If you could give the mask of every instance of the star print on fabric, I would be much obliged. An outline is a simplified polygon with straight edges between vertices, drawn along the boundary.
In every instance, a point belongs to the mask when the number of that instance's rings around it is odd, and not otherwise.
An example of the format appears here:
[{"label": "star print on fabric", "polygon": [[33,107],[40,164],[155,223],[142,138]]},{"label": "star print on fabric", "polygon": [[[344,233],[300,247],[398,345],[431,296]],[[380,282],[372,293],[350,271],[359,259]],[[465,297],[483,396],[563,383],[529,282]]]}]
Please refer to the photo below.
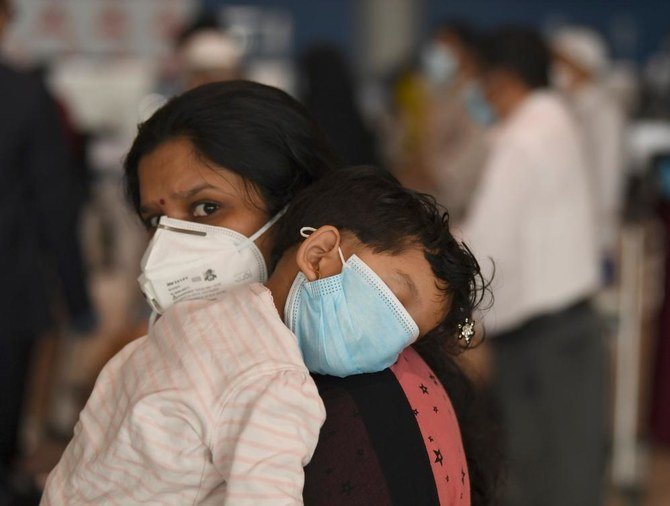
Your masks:
[{"label": "star print on fabric", "polygon": [[446,477],[446,481],[449,482],[450,480],[450,478],[448,474]]},{"label": "star print on fabric", "polygon": [[428,437],[428,438],[430,442],[434,442],[434,438],[431,436]]},{"label": "star print on fabric", "polygon": [[428,394],[428,389],[425,385],[421,384],[419,388],[420,388],[423,394]]},{"label": "star print on fabric", "polygon": [[419,412],[417,409],[413,409],[412,411],[415,417],[416,416],[420,413]]},{"label": "star print on fabric", "polygon": [[461,476],[462,484],[464,484],[464,479],[466,475],[466,474],[463,470],[462,468],[461,472]]},{"label": "star print on fabric", "polygon": [[354,488],[350,481],[346,481],[348,482],[343,483],[341,489],[342,494],[351,495],[352,492]]},{"label": "star print on fabric", "polygon": [[437,406],[434,406],[433,409],[434,412],[437,413],[438,413],[439,410],[438,410]]},{"label": "star print on fabric", "polygon": [[441,453],[441,450],[437,449],[439,450],[433,450],[433,454],[434,452],[436,457],[434,463],[439,463],[441,467],[443,464],[443,457]]},{"label": "star print on fabric", "polygon": [[433,383],[433,384],[438,385],[438,383],[435,376],[432,374],[430,375],[429,376],[429,380],[430,378]]}]

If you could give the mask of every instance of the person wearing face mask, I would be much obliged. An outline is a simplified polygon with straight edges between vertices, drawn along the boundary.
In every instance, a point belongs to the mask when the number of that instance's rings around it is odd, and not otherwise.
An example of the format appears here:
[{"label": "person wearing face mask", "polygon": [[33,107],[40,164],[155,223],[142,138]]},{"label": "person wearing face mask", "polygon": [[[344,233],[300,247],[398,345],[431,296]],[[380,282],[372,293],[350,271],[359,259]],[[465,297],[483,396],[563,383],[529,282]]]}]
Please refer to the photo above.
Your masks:
[{"label": "person wearing face mask", "polygon": [[[74,439],[48,480],[44,504],[94,503],[100,500],[197,504],[270,502],[295,504],[302,503],[303,470],[314,450],[325,414],[321,399],[307,371],[339,377],[380,372],[397,363],[400,352],[429,333],[455,347],[459,338],[468,344],[473,336],[471,316],[479,267],[469,251],[453,238],[443,215],[431,199],[405,189],[385,170],[353,166],[326,176],[294,198],[278,228],[273,254],[275,268],[265,284],[253,283],[231,288],[216,296],[171,304],[145,337],[130,344],[105,367],[83,413]],[[419,493],[418,502],[434,494],[441,504],[470,504],[469,474],[457,419],[448,396],[439,396],[433,383],[419,385],[413,408],[424,410],[429,396],[433,415],[444,409],[450,430],[437,432],[428,412],[417,414],[420,430],[438,457],[434,471],[454,479]],[[162,217],[152,243],[176,244],[169,235],[181,235],[218,252],[215,227]],[[99,413],[109,413],[105,433],[99,433]],[[183,247],[175,246],[171,252],[176,261]],[[318,494],[328,494],[329,484],[324,483]],[[187,264],[181,266],[185,278],[191,275]]]},{"label": "person wearing face mask", "polygon": [[592,198],[595,209],[598,241],[604,266],[604,282],[611,281],[614,274],[612,269],[618,243],[618,232],[622,207],[625,160],[623,147],[624,143],[625,115],[622,107],[615,97],[611,95],[605,84],[605,80],[608,64],[606,43],[598,33],[586,27],[566,27],[555,33],[551,40],[554,59],[552,77],[553,83],[567,98],[575,113],[583,134],[591,183]]},{"label": "person wearing face mask", "polygon": [[[279,90],[255,83],[241,81],[214,83],[190,90],[167,103],[142,125],[125,163],[128,197],[150,233],[158,237],[169,232],[203,240],[199,243],[221,249],[237,272],[252,271],[246,282],[263,282],[262,271],[272,272],[271,252],[278,236],[278,222],[263,233],[258,232],[286,208],[298,192],[325,175],[339,170],[340,164],[321,131],[301,105]],[[459,420],[471,485],[472,504],[490,504],[496,490],[499,465],[495,425],[450,356],[460,349],[438,331],[401,352],[398,365],[374,374],[362,374],[347,378],[313,375],[326,409],[329,430],[320,434],[312,463],[305,471],[305,490],[317,490],[337,476],[333,469],[349,472],[352,489],[347,489],[345,497],[363,504],[388,504],[416,496],[418,490],[425,494],[413,504],[437,504],[437,487],[447,480],[437,472],[445,463],[435,462],[437,448],[427,449],[429,441],[421,432],[408,399],[419,396],[424,405],[431,397],[418,388],[432,384],[431,395],[450,397]],[[193,258],[191,247],[209,259],[202,263],[211,267],[212,255],[172,234],[176,248],[173,265],[191,269]],[[170,262],[161,254],[147,257],[142,285],[148,280],[160,287],[160,280]],[[454,428],[449,410],[432,411],[432,406],[420,409],[437,430],[450,435]],[[181,232],[158,227],[162,219],[178,220]],[[197,284],[205,279],[206,268],[193,282],[191,296],[201,297]],[[473,288],[463,288],[457,305],[471,306],[467,296]],[[292,234],[299,234],[299,228],[318,226],[308,220],[292,228]],[[332,498],[317,494],[309,503],[329,502]],[[357,486],[359,476],[369,476],[367,487]],[[255,247],[262,253],[265,269],[258,263]],[[216,267],[209,280],[218,280],[221,273]],[[196,234],[182,233],[192,225],[199,229]],[[161,252],[161,245],[148,251]],[[233,244],[241,246],[239,254]]]},{"label": "person wearing face mask", "polygon": [[489,35],[481,44],[482,81],[486,96],[499,119],[490,153],[470,214],[463,226],[463,236],[488,273],[492,267],[486,258],[495,262],[496,278],[491,285],[496,304],[484,320],[493,352],[494,384],[503,413],[509,474],[504,505],[601,505],[605,446],[604,429],[604,373],[605,351],[600,319],[589,302],[599,285],[596,238],[589,189],[589,177],[575,120],[559,96],[548,88],[550,53],[541,36],[529,28],[504,28]]},{"label": "person wearing face mask", "polygon": [[409,185],[433,194],[449,209],[451,217],[457,222],[462,220],[466,213],[486,158],[487,149],[486,132],[493,119],[491,111],[481,99],[481,92],[475,78],[477,66],[475,49],[478,36],[474,29],[465,23],[452,22],[443,24],[438,28],[432,41],[424,49],[421,55],[421,62],[427,90],[428,101],[425,134],[422,140],[423,157],[424,163],[411,168]]}]

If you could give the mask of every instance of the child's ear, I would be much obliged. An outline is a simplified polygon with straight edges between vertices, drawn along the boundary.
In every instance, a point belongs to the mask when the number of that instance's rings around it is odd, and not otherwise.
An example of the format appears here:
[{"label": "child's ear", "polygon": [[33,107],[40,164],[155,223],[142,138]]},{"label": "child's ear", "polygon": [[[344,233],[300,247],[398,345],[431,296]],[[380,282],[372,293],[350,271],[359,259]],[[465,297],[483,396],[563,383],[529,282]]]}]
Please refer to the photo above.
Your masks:
[{"label": "child's ear", "polygon": [[318,279],[328,277],[337,274],[341,272],[342,264],[339,254],[340,242],[340,234],[337,228],[327,225],[319,228],[313,232],[303,241],[296,254],[296,260],[298,267],[305,275],[309,281],[314,281]]}]

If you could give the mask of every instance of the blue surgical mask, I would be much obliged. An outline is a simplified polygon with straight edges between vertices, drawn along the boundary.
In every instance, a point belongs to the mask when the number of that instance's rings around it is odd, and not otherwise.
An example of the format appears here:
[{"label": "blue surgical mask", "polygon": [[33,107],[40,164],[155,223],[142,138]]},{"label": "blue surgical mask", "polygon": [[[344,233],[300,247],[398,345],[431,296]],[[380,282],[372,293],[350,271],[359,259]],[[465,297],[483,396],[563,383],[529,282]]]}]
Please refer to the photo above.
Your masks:
[{"label": "blue surgical mask", "polygon": [[422,50],[421,57],[421,64],[425,75],[429,82],[437,85],[449,83],[456,75],[458,71],[458,62],[452,52],[448,47],[441,43],[433,42]]},{"label": "blue surgical mask", "polygon": [[474,122],[482,126],[489,126],[496,121],[496,114],[488,101],[485,97],[479,85],[475,83],[468,85],[466,92],[465,99],[466,107],[471,118]]},{"label": "blue surgical mask", "polygon": [[345,262],[340,250],[343,267],[342,272],[337,275],[309,282],[303,273],[298,274],[290,290],[285,307],[285,323],[296,336],[307,368],[316,373],[342,377],[356,374],[378,372],[394,364],[401,351],[414,342],[419,334],[419,328],[407,311],[388,287],[371,268],[354,254]]}]

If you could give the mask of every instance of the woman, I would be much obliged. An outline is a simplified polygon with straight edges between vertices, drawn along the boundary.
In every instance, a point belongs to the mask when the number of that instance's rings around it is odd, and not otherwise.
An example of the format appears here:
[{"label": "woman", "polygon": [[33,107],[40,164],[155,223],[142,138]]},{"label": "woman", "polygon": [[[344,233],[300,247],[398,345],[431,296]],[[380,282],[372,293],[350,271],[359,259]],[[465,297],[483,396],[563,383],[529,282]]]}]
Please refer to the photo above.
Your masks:
[{"label": "woman", "polygon": [[[227,228],[248,238],[255,234],[290,202],[297,192],[340,164],[323,135],[301,105],[279,90],[253,83],[238,81],[201,86],[172,100],[142,126],[125,163],[128,196],[150,232],[162,216]],[[444,350],[453,351],[452,344],[426,339],[416,349],[429,360],[437,378],[413,350],[407,351],[392,371],[346,378],[315,377],[326,406],[328,419],[312,462],[306,470],[305,499],[307,503],[385,504],[390,503],[435,504],[447,497],[468,500],[467,478],[471,479],[473,504],[485,504],[491,502],[492,482],[498,473],[486,473],[477,439],[483,436],[473,420],[471,390]],[[446,385],[461,426],[468,462],[459,469],[458,475],[442,476],[438,471],[452,455],[442,455],[430,446],[439,434],[426,434],[415,411],[416,391],[425,396],[421,385],[447,400]],[[461,443],[457,425],[448,410],[438,410],[432,420],[444,420],[440,434],[447,444]],[[350,472],[362,471],[371,478],[364,487],[352,482],[338,483],[336,468]],[[381,436],[355,448],[341,444],[354,432]],[[267,264],[273,244],[271,231],[254,241]],[[472,306],[473,279],[462,279],[467,308]],[[354,400],[347,405],[359,412],[353,421],[339,416],[348,397]],[[258,280],[263,277],[261,268],[251,275]],[[375,416],[383,411],[393,418]],[[394,441],[395,452],[386,444]],[[333,496],[334,489],[343,496]],[[485,454],[494,454],[488,447]]]}]

